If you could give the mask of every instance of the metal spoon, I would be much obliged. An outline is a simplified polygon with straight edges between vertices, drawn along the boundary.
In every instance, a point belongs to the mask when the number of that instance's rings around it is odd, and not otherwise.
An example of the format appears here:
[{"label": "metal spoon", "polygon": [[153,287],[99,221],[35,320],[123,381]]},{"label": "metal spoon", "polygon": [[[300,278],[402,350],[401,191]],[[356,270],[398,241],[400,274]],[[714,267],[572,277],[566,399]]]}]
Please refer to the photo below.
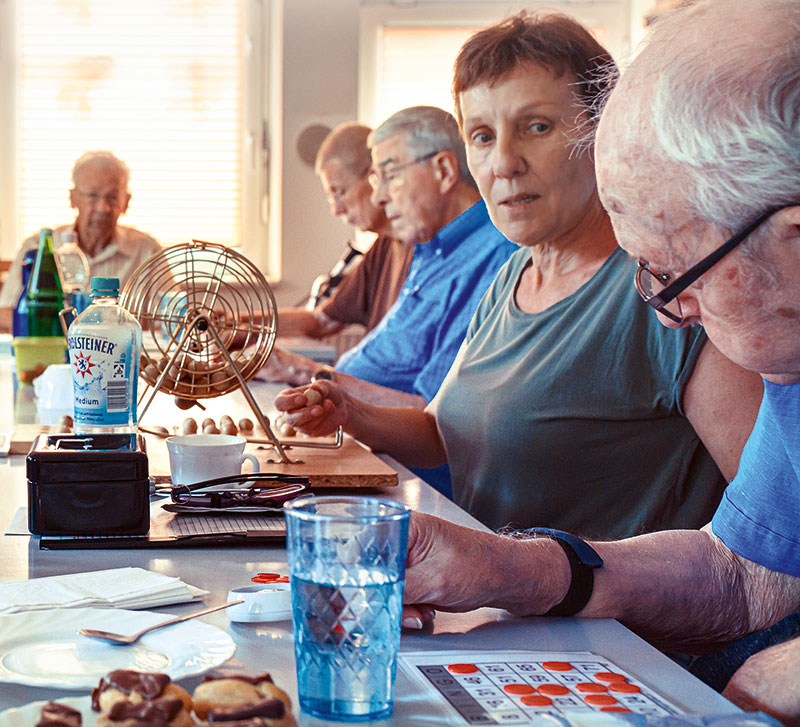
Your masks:
[{"label": "metal spoon", "polygon": [[104,640],[117,645],[129,645],[134,643],[143,635],[156,629],[179,623],[242,603],[244,603],[243,598],[186,615],[178,617],[147,627],[136,633],[131,635],[123,635],[107,631],[90,629],[78,629],[78,634],[88,637]]}]

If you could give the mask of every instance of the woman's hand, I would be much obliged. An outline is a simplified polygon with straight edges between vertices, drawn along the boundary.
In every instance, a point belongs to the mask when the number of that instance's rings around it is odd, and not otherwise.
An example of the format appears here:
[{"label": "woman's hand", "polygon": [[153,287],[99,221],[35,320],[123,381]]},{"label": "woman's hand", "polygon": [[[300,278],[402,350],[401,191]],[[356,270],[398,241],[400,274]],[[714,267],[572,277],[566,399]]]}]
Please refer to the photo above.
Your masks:
[{"label": "woman's hand", "polygon": [[299,431],[312,436],[324,436],[335,432],[339,426],[346,427],[350,417],[351,409],[349,398],[335,383],[328,381],[318,381],[314,384],[285,390],[279,393],[275,398],[274,405],[283,415],[284,422]]}]

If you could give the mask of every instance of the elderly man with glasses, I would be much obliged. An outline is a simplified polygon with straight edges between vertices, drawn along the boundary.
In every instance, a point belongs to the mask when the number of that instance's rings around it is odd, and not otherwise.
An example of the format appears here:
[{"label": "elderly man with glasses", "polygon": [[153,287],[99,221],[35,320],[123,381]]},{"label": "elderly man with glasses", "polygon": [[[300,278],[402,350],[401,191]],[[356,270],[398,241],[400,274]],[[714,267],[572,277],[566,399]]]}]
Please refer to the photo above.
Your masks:
[{"label": "elderly man with glasses", "polygon": [[[460,611],[490,605],[525,615],[546,613],[616,618],[664,649],[701,653],[730,643],[704,663],[730,672],[723,694],[745,709],[762,709],[790,726],[800,724],[800,643],[797,612],[800,604],[800,288],[797,271],[800,254],[800,61],[800,5],[794,0],[770,0],[746,5],[734,0],[698,0],[657,21],[644,47],[611,94],[598,129],[596,152],[599,190],[621,245],[640,263],[635,285],[668,326],[701,324],[718,349],[741,366],[761,373],[765,392],[758,419],[742,454],[739,469],[710,525],[699,531],[679,530],[649,534],[621,541],[588,543],[564,531],[528,532],[518,539],[464,529],[425,515],[412,516],[405,600],[412,605],[405,614],[405,625],[420,625],[434,607]],[[725,44],[712,42],[724,34]]]},{"label": "elderly man with glasses", "polygon": [[[327,196],[332,214],[361,231],[375,233],[376,239],[353,269],[346,271],[342,280],[312,311],[302,308],[280,308],[279,313],[279,335],[319,338],[334,334],[349,324],[361,324],[369,331],[378,324],[397,299],[407,275],[413,249],[393,237],[384,209],[371,203],[372,188],[367,180],[372,161],[367,141],[371,128],[355,122],[345,122],[331,131],[321,145],[316,158],[316,170]],[[306,382],[313,371],[308,371],[304,378]]]},{"label": "elderly man with glasses", "polygon": [[[343,355],[334,368],[320,367],[312,378],[333,379],[342,390],[356,398],[379,406],[423,408],[433,399],[456,356],[481,297],[516,248],[494,227],[467,166],[465,148],[454,116],[438,108],[421,106],[400,110],[375,129],[369,137],[372,154],[372,203],[385,212],[394,236],[415,249],[406,281],[395,305],[372,331],[355,347]],[[441,491],[450,495],[451,485],[447,465],[412,470]]]},{"label": "elderly man with glasses", "polygon": [[[88,259],[91,276],[117,276],[122,286],[138,266],[162,247],[153,237],[135,229],[117,224],[119,217],[126,212],[131,198],[129,187],[130,172],[126,164],[108,151],[92,151],[85,154],[76,161],[72,171],[73,187],[70,191],[70,204],[78,213],[74,223],[56,227],[53,242],[56,251],[62,242],[65,234],[74,233],[78,245]],[[26,252],[37,247],[39,240],[38,233],[24,241],[11,267],[0,296],[0,328],[10,331],[11,309],[22,291],[22,263]]]}]

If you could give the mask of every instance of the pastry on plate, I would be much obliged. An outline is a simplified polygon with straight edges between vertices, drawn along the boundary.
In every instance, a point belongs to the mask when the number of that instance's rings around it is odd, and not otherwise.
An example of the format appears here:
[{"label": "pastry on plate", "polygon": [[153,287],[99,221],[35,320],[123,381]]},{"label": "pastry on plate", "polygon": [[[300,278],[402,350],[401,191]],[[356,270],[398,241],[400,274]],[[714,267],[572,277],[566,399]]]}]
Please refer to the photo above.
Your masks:
[{"label": "pastry on plate", "polygon": [[42,709],[40,718],[35,727],[82,727],[82,715],[78,710],[63,704],[58,704],[54,702],[48,702]]},{"label": "pastry on plate", "polygon": [[192,707],[191,698],[186,690],[172,682],[168,675],[160,673],[151,673],[132,670],[113,670],[103,677],[91,695],[92,709],[101,713],[97,721],[98,726],[132,727],[140,725],[169,725],[169,727],[192,727],[191,713]]},{"label": "pastry on plate", "polygon": [[296,724],[291,711],[292,707],[290,698],[285,692],[274,684],[269,674],[262,674],[257,676],[235,675],[221,677],[207,676],[204,682],[197,686],[192,696],[195,714],[210,725],[221,725],[252,720],[251,724],[263,725],[263,727],[292,727]]}]

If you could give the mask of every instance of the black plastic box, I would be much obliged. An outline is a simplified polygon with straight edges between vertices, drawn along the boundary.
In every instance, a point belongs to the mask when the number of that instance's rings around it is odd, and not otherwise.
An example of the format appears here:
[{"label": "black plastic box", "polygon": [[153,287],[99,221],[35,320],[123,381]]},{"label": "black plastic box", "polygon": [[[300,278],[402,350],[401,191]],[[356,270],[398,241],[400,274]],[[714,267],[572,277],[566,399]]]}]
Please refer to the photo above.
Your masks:
[{"label": "black plastic box", "polygon": [[28,492],[28,525],[31,533],[39,535],[141,535],[149,532],[149,481],[148,462],[143,439],[139,436],[110,434],[96,435],[43,435],[35,439],[26,461]]}]

